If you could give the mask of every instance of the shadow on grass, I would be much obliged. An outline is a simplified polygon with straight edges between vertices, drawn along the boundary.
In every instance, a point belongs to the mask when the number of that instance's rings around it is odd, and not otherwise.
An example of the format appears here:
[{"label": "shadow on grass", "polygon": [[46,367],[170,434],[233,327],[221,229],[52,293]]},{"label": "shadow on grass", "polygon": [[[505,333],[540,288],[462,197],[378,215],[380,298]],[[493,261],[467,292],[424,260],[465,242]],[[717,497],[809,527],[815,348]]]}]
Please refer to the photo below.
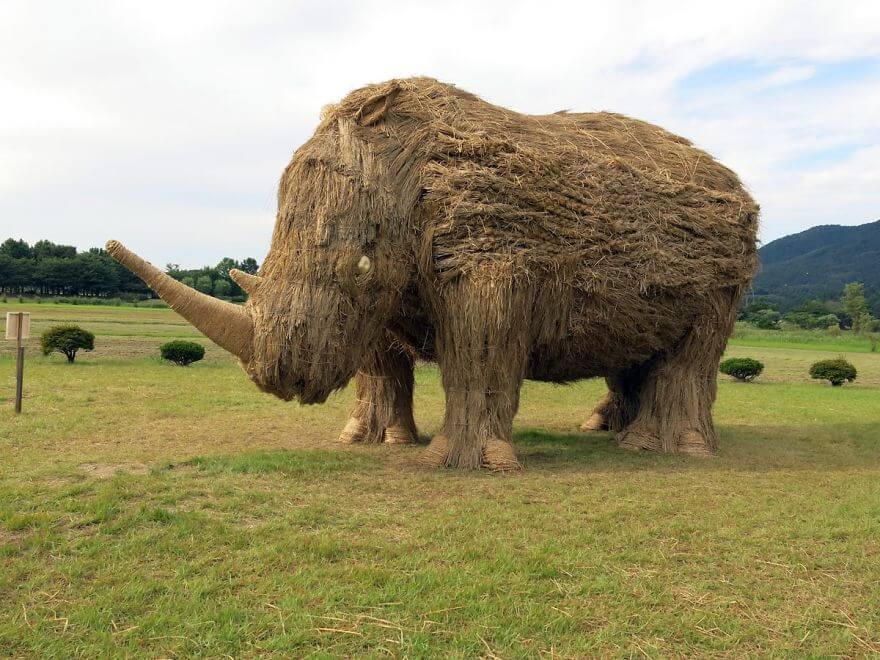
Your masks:
[{"label": "shadow on grass", "polygon": [[[567,433],[525,428],[514,433],[514,442],[519,458],[526,471],[570,472],[613,471],[723,471],[768,472],[783,470],[815,470],[880,469],[880,423],[865,424],[796,426],[767,426],[757,429],[751,426],[719,426],[719,454],[714,457],[704,458],[657,452],[635,452],[618,448],[613,433]],[[165,469],[191,467],[208,474],[279,474],[292,477],[317,478],[343,473],[362,472],[389,465],[404,472],[412,470],[424,448],[406,447],[406,460],[399,462],[402,451],[389,452],[387,447],[377,446],[368,453],[344,450],[265,450],[234,454],[197,456],[183,462],[168,465]]]},{"label": "shadow on grass", "polygon": [[717,456],[705,458],[655,452],[635,452],[618,448],[613,433],[556,433],[535,429],[522,429],[514,434],[514,442],[521,462],[526,470],[537,469],[555,471],[568,469],[583,470],[619,470],[666,469],[695,471],[732,470],[755,472],[807,469],[880,469],[880,422],[844,425],[782,426],[763,427],[759,430],[750,426],[719,426],[719,451]]},{"label": "shadow on grass", "polygon": [[514,442],[520,462],[526,470],[543,469],[554,471],[567,468],[580,470],[587,469],[603,470],[608,469],[636,470],[645,468],[674,465],[681,462],[680,457],[666,454],[627,451],[618,447],[614,439],[614,433],[566,433],[550,432],[538,429],[524,429],[514,433]]},{"label": "shadow on grass", "polygon": [[181,463],[173,464],[170,468],[189,466],[194,467],[209,474],[227,474],[231,473],[254,474],[280,473],[286,476],[320,476],[345,472],[362,470],[376,466],[381,462],[375,457],[344,451],[296,450],[278,450],[276,451],[258,451],[227,455],[198,456]]},{"label": "shadow on grass", "polygon": [[[782,470],[835,470],[880,468],[880,423],[865,424],[763,427],[759,430],[750,426],[719,426],[719,451],[718,456],[706,458],[646,451],[634,452],[618,448],[613,433],[563,433],[534,429],[521,429],[514,434],[514,441],[520,460],[527,471],[540,470],[555,472],[576,471],[730,471],[763,472]],[[194,467],[208,474],[264,474],[273,473],[296,477],[316,477],[369,470],[387,463],[391,454],[381,445],[369,453],[341,450],[290,450],[258,451],[236,454],[198,456],[170,467]],[[397,466],[404,471],[411,469],[406,463]],[[406,448],[420,454],[423,448]]]}]

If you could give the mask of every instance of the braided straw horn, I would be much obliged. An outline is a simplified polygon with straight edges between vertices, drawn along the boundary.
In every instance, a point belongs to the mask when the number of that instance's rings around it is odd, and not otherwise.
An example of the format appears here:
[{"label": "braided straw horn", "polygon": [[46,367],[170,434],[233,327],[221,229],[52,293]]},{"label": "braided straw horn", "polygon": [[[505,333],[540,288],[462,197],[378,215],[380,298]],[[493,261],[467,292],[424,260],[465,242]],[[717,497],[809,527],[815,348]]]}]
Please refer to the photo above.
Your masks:
[{"label": "braided straw horn", "polygon": [[142,280],[177,312],[218,345],[247,362],[251,358],[253,329],[252,321],[242,307],[201,293],[177,281],[148,263],[116,241],[112,240],[106,243],[106,251],[118,262],[130,270]]},{"label": "braided straw horn", "polygon": [[262,281],[262,277],[250,274],[237,269],[230,269],[229,272],[230,277],[238,284],[240,288],[250,295],[253,295],[259,287]]}]

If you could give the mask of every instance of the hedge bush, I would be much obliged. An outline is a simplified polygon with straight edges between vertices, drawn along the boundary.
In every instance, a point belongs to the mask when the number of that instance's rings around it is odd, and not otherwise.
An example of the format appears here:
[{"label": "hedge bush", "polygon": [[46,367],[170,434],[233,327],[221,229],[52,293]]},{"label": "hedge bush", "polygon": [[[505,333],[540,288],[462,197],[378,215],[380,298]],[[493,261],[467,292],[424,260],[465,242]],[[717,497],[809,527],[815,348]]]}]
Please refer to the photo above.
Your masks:
[{"label": "hedge bush", "polygon": [[160,347],[160,353],[162,358],[181,366],[185,366],[203,359],[205,352],[204,346],[194,342],[181,340],[175,340],[165,344]]},{"label": "hedge bush", "polygon": [[729,358],[721,363],[720,367],[720,371],[741,381],[749,382],[753,380],[762,373],[764,366],[762,362],[749,358]]},{"label": "hedge bush", "polygon": [[841,357],[835,359],[819,361],[813,364],[810,368],[809,373],[811,377],[815,379],[828,380],[832,386],[840,386],[845,382],[851,382],[855,380],[857,375],[856,367]]}]

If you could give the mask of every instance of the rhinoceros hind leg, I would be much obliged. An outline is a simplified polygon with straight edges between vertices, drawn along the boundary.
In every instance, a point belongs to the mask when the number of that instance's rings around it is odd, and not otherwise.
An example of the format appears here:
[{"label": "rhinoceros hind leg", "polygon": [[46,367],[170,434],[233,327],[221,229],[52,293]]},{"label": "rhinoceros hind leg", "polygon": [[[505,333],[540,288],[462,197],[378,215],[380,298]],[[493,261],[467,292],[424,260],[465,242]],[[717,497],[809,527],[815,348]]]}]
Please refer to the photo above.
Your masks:
[{"label": "rhinoceros hind leg", "polygon": [[741,292],[737,287],[716,292],[711,302],[712,306],[689,330],[673,351],[659,357],[644,368],[637,394],[638,411],[634,418],[617,436],[619,446],[629,449],[645,449],[705,456],[714,454],[717,447],[717,438],[712,419],[712,408],[717,392],[717,375],[718,365],[734,322]]},{"label": "rhinoceros hind leg", "polygon": [[609,390],[604,397],[597,402],[593,409],[589,418],[581,425],[580,430],[585,431],[622,431],[635,416],[638,409],[638,387],[641,383],[642,367],[636,367],[606,378]]},{"label": "rhinoceros hind leg", "polygon": [[610,430],[608,418],[603,409],[611,393],[601,400],[595,407],[590,416],[580,427],[581,431],[589,432],[593,431],[597,432]]},{"label": "rhinoceros hind leg", "polygon": [[389,338],[387,342],[373,351],[368,357],[356,377],[356,403],[348,422],[340,435],[339,440],[344,443],[371,443],[406,444],[416,442],[417,432],[412,410],[413,381],[413,360],[404,349]]}]

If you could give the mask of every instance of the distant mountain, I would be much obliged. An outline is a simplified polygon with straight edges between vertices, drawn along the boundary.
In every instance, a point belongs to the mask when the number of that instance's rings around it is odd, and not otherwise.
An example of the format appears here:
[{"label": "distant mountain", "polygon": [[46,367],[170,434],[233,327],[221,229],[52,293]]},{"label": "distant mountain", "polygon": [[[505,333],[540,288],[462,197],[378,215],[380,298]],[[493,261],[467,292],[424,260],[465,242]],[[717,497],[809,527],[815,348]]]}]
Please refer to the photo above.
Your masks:
[{"label": "distant mountain", "polygon": [[880,221],[857,226],[823,225],[770,242],[759,250],[762,267],[753,285],[754,295],[766,296],[779,304],[784,311],[812,298],[823,300],[838,299],[845,284],[851,282],[863,282],[866,289],[866,296],[875,316],[880,316]]}]

